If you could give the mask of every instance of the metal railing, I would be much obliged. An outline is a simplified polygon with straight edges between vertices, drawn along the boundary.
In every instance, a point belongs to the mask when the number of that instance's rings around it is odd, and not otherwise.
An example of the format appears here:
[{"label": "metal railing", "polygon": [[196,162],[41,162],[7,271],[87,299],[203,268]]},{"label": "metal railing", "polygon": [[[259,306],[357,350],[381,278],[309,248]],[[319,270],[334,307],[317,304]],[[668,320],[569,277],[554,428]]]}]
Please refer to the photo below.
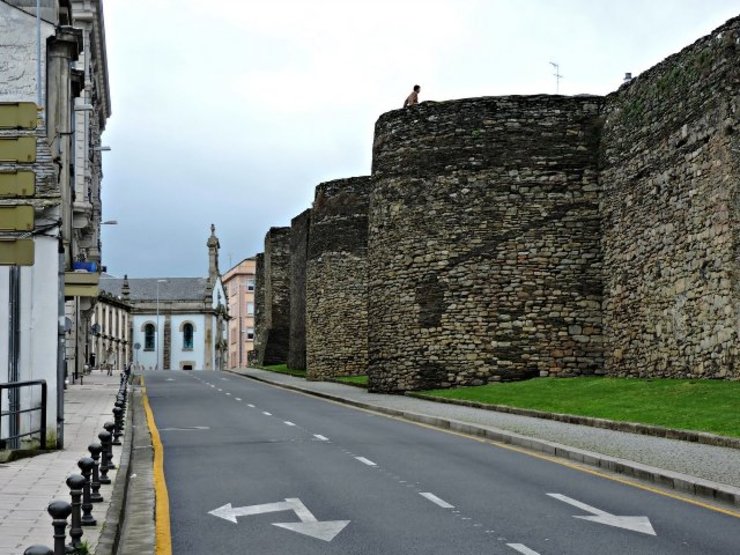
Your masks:
[{"label": "metal railing", "polygon": [[[10,418],[10,422],[15,424],[8,427],[12,434],[2,438],[2,429],[0,425],[0,445],[9,442],[11,446],[17,445],[17,440],[23,437],[39,433],[40,448],[46,450],[47,420],[47,384],[45,380],[30,380],[32,381],[13,382],[0,384],[0,424],[6,416]],[[21,409],[18,399],[19,388],[35,386],[41,385],[41,406]],[[39,411],[41,412],[40,427],[20,434],[20,428],[18,422],[21,414],[29,413]],[[12,390],[11,397],[11,405],[7,411],[3,411],[3,390],[7,389]]]}]

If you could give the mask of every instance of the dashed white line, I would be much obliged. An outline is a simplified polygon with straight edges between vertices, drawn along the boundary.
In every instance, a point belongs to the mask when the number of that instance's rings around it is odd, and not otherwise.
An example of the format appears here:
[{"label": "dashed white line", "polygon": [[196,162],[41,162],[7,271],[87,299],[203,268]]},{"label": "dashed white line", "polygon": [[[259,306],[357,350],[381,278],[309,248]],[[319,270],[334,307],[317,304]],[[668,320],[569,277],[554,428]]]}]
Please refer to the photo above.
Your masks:
[{"label": "dashed white line", "polygon": [[377,466],[377,464],[370,460],[364,457],[355,457],[356,459],[357,460],[369,466]]},{"label": "dashed white line", "polygon": [[540,555],[539,553],[530,549],[526,546],[522,544],[507,543],[507,546],[524,555]]},{"label": "dashed white line", "polygon": [[240,401],[242,401],[242,399],[238,397],[235,397],[235,400]]},{"label": "dashed white line", "polygon": [[217,390],[218,392],[222,392],[223,391],[222,388],[218,388]]},{"label": "dashed white line", "polygon": [[251,404],[248,404],[248,407],[253,408],[255,408],[255,405]]},{"label": "dashed white line", "polygon": [[231,393],[227,392],[226,391],[226,396],[231,396]]},{"label": "dashed white line", "polygon": [[313,434],[314,437],[321,441],[328,441],[328,438],[322,435],[318,434]]},{"label": "dashed white line", "polygon": [[450,504],[433,494],[429,492],[420,492],[420,495],[424,497],[430,501],[443,508],[453,508],[455,506]]},{"label": "dashed white line", "polygon": [[292,422],[288,421],[284,421],[285,424],[289,426],[296,426],[296,424]]},{"label": "dashed white line", "polygon": [[263,411],[263,414],[268,416],[272,416],[273,415],[269,412]]}]

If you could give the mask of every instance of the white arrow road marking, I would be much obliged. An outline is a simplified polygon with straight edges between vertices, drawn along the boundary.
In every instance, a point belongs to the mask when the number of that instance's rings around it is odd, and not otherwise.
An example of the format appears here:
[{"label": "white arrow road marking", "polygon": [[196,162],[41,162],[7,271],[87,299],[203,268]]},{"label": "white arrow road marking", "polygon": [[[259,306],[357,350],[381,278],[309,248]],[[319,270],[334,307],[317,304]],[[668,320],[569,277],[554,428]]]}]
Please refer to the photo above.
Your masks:
[{"label": "white arrow road marking", "polygon": [[318,434],[313,434],[314,437],[321,441],[328,441],[328,438],[322,435]]},{"label": "white arrow road marking", "polygon": [[355,457],[356,459],[357,460],[369,466],[378,466],[374,462],[364,457]]},{"label": "white arrow road marking", "polygon": [[284,502],[280,502],[240,507],[234,507],[229,503],[207,513],[237,524],[238,516],[248,516],[266,513],[293,510],[301,522],[297,523],[271,523],[275,526],[279,527],[329,542],[333,540],[350,522],[349,520],[325,521],[318,521],[299,498],[286,498]]},{"label": "white arrow road marking", "polygon": [[647,516],[617,516],[593,507],[561,494],[553,493],[548,493],[547,495],[585,511],[591,513],[595,516],[582,516],[574,515],[574,518],[586,520],[606,525],[625,529],[649,535],[655,536],[656,534]]},{"label": "white arrow road marking", "polygon": [[522,544],[507,543],[507,546],[524,555],[538,555],[540,554],[530,549],[526,546]]},{"label": "white arrow road marking", "polygon": [[420,492],[420,495],[431,501],[439,506],[443,508],[454,508],[454,505],[450,504],[433,494],[429,492]]}]

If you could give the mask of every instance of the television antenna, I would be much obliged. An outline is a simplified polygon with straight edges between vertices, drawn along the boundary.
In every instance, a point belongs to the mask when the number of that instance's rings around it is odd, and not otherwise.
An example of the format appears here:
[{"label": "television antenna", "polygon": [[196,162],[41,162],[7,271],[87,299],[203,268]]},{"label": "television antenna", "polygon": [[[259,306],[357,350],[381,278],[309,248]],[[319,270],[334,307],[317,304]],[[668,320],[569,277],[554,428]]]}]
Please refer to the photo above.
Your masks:
[{"label": "television antenna", "polygon": [[548,62],[553,66],[555,73],[552,75],[556,77],[556,94],[559,94],[559,83],[560,79],[564,76],[559,72],[559,64],[551,61],[552,62]]}]

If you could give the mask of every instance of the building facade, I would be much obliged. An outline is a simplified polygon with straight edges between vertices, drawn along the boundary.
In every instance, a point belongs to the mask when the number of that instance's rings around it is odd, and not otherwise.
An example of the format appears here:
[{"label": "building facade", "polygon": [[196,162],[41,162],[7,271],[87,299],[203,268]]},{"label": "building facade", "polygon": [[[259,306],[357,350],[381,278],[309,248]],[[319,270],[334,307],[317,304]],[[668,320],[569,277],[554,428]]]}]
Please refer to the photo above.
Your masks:
[{"label": "building facade", "polygon": [[[113,298],[119,298],[131,306],[129,359],[137,370],[222,370],[226,367],[228,332],[227,322],[229,317],[225,292],[218,269],[218,251],[220,246],[213,227],[207,243],[209,254],[209,277],[182,278],[178,277],[154,278],[101,278],[100,288]],[[116,361],[119,351],[110,351],[111,360]]]},{"label": "building facade", "polygon": [[[0,312],[10,317],[0,319],[0,367],[9,371],[0,373],[0,383],[44,379],[48,385],[47,426],[50,438],[63,448],[63,402],[65,375],[79,373],[85,361],[83,340],[98,292],[100,203],[100,138],[111,112],[101,0],[0,0],[0,137],[0,205],[17,216],[26,214],[23,226],[0,226]],[[37,426],[34,415],[19,424],[17,419],[5,417],[0,422],[0,436],[5,437]],[[2,400],[13,408],[22,409],[38,405],[40,392],[28,392]]]},{"label": "building facade", "polygon": [[101,289],[93,314],[86,344],[86,360],[91,371],[99,370],[115,372],[122,371],[132,359],[131,326],[131,307],[129,299],[128,277],[124,277],[121,295],[114,295]]},{"label": "building facade", "polygon": [[247,367],[249,354],[254,349],[255,331],[254,319],[255,315],[255,289],[256,259],[252,257],[244,260],[227,271],[223,277],[223,283],[228,299],[228,305],[230,318],[229,322],[228,359],[227,367],[231,369]]}]

